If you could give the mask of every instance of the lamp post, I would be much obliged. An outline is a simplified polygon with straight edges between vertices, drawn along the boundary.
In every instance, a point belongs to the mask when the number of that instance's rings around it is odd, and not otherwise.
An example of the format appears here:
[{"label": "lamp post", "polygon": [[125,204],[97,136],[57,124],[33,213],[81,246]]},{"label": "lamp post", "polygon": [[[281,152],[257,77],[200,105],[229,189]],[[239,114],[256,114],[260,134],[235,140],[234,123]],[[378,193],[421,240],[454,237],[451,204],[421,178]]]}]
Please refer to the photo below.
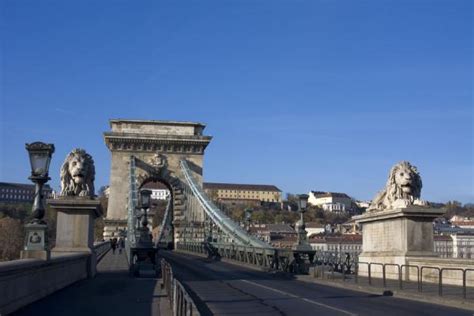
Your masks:
[{"label": "lamp post", "polygon": [[47,144],[40,142],[34,142],[25,146],[29,154],[31,169],[31,175],[29,178],[35,185],[35,196],[32,211],[33,218],[31,223],[42,224],[46,223],[41,219],[43,219],[45,212],[43,194],[43,185],[50,179],[48,175],[50,162],[55,149],[53,144]]},{"label": "lamp post", "polygon": [[245,218],[247,222],[247,232],[250,233],[251,216],[253,211],[254,210],[250,208],[246,208],[248,209],[245,209]]},{"label": "lamp post", "polygon": [[144,215],[142,218],[142,223],[141,223],[144,228],[148,230],[147,226],[148,224],[148,220],[147,216],[148,210],[150,206],[150,202],[152,191],[150,190],[142,190],[140,191],[141,199],[141,205],[143,209]]},{"label": "lamp post", "polygon": [[[130,266],[130,273],[133,275],[138,275],[143,272],[155,274],[156,262],[156,248],[154,248],[151,235],[148,226],[148,222],[147,213],[150,206],[152,191],[143,188],[140,192],[140,201],[139,212],[137,212],[137,223],[139,227],[136,230],[136,244],[130,248],[130,256],[133,260]],[[147,266],[151,263],[151,267]]]},{"label": "lamp post", "polygon": [[300,215],[300,220],[296,222],[295,227],[297,234],[297,241],[292,248],[295,250],[302,250],[304,251],[311,250],[311,246],[309,244],[307,240],[307,233],[305,229],[304,216],[303,216],[306,211],[307,205],[307,201],[309,196],[307,194],[303,194],[298,196],[298,204]]},{"label": "lamp post", "polygon": [[153,243],[150,236],[150,232],[148,228],[148,219],[147,215],[150,204],[150,199],[152,192],[151,190],[144,189],[140,191],[140,195],[139,204],[136,208],[135,212],[136,220],[136,229],[135,236],[136,244],[135,246],[139,248],[148,247]]},{"label": "lamp post", "polygon": [[52,155],[55,149],[53,144],[48,144],[40,142],[35,142],[30,144],[26,144],[25,147],[28,152],[31,168],[31,175],[29,178],[35,185],[35,195],[32,210],[32,220],[25,227],[26,236],[24,249],[21,254],[21,258],[36,258],[49,259],[49,253],[47,239],[47,226],[43,219],[45,212],[43,190],[44,184],[50,179],[48,174]]}]

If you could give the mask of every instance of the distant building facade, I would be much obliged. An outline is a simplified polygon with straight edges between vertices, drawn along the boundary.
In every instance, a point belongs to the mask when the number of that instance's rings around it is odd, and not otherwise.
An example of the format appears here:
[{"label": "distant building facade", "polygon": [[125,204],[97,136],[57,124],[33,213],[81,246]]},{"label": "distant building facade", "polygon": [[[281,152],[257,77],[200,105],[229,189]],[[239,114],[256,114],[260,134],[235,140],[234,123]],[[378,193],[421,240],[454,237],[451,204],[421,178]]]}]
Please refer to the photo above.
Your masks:
[{"label": "distant building facade", "polygon": [[[170,191],[165,186],[160,184],[156,185],[154,183],[149,185],[149,184],[145,185],[142,189],[147,189],[152,191],[151,199],[156,200],[167,200],[170,195]],[[110,191],[110,187],[108,185],[104,190],[103,195],[107,198],[109,198]]]},{"label": "distant building facade", "polygon": [[[33,203],[35,195],[35,185],[33,184],[7,183],[5,182],[0,182],[0,202],[9,203]],[[46,198],[50,198],[54,192],[48,184],[47,184],[43,186],[43,194]]]},{"label": "distant building facade", "polygon": [[[321,251],[325,251],[337,253],[348,253],[352,256],[358,256],[362,251],[362,234],[345,234],[334,236],[321,234],[319,235],[312,235],[309,239],[310,244],[314,250]],[[474,257],[474,239],[467,240],[466,236],[458,237],[458,244],[462,245],[462,247],[456,245],[453,236],[445,235],[434,235],[434,252],[443,258],[469,258],[467,254],[471,254],[471,258]],[[463,253],[463,257],[457,254],[461,252]],[[468,245],[472,245],[469,251]]]},{"label": "distant building facade", "polygon": [[325,225],[321,223],[317,222],[309,222],[305,223],[305,224],[308,238],[309,236],[321,234],[325,232]]},{"label": "distant building facade", "polygon": [[240,184],[220,183],[212,183],[206,182],[202,184],[206,193],[211,199],[226,203],[237,204],[254,204],[275,203],[281,206],[282,198],[282,191],[273,185]]},{"label": "distant building facade", "polygon": [[474,229],[474,218],[470,217],[465,217],[457,215],[454,215],[450,220],[451,224],[464,229]]},{"label": "distant building facade", "polygon": [[352,207],[352,199],[348,195],[344,193],[330,192],[314,191],[309,192],[308,204],[321,207],[323,210],[333,212],[349,212]]},{"label": "distant building facade", "polygon": [[168,199],[170,195],[170,191],[166,185],[160,182],[147,182],[141,189],[141,190],[146,189],[151,191],[152,192],[151,197],[152,200],[166,200]]},{"label": "distant building facade", "polygon": [[289,240],[292,242],[291,245],[296,241],[296,232],[293,227],[288,224],[262,224],[260,225],[256,225],[251,227],[251,234],[255,235],[258,238],[273,245],[282,246],[282,242],[284,244]]},{"label": "distant building facade", "polygon": [[362,251],[362,235],[358,234],[345,234],[337,236],[330,236],[320,235],[312,236],[309,240],[310,245],[314,250],[321,251],[325,251],[337,253],[348,253],[352,256],[358,256]]},{"label": "distant building facade", "polygon": [[453,241],[450,235],[434,235],[434,252],[440,256],[442,258],[453,258]]},{"label": "distant building facade", "polygon": [[452,234],[451,237],[453,241],[453,257],[456,258],[470,259],[474,258],[474,234]]},{"label": "distant building facade", "polygon": [[150,190],[152,191],[151,199],[160,200],[167,200],[170,195],[170,191],[167,189],[154,189]]}]

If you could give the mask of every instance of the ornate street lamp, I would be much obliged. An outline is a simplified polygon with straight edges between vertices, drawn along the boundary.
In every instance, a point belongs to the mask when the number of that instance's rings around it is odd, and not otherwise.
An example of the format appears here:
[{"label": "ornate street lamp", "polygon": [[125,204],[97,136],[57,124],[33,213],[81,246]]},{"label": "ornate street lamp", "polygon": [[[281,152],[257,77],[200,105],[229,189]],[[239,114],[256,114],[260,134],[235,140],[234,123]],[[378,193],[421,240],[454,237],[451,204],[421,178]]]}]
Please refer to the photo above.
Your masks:
[{"label": "ornate street lamp", "polygon": [[300,211],[304,213],[306,211],[308,198],[309,198],[309,195],[306,194],[302,194],[298,196],[298,206]]},{"label": "ornate street lamp", "polygon": [[43,194],[43,185],[50,179],[48,175],[50,162],[55,149],[53,144],[47,144],[40,142],[35,142],[30,144],[26,144],[26,148],[29,154],[31,169],[31,173],[30,180],[35,183],[35,197],[32,211],[33,219],[31,223],[40,224],[44,224],[43,218],[45,213]]},{"label": "ornate street lamp", "polygon": [[134,275],[140,274],[141,268],[145,269],[147,262],[151,262],[154,267],[155,263],[156,248],[153,246],[152,237],[148,228],[148,224],[147,213],[151,203],[150,203],[152,192],[151,190],[144,189],[140,191],[140,204],[138,208],[142,210],[137,213],[137,217],[138,227],[136,231],[136,243],[130,249],[130,257],[133,258],[133,262],[130,268],[130,272]]},{"label": "ornate street lamp", "polygon": [[300,219],[295,225],[295,229],[297,233],[297,242],[294,244],[293,249],[298,250],[311,250],[311,247],[307,241],[307,233],[305,229],[304,216],[303,216],[306,210],[307,206],[308,197],[310,197],[306,194],[303,194],[298,196],[298,204],[300,215]]},{"label": "ornate street lamp", "polygon": [[245,218],[247,222],[247,232],[250,233],[251,218],[253,210],[254,209],[248,208],[246,209],[245,210]]},{"label": "ornate street lamp", "polygon": [[150,206],[150,203],[152,192],[151,190],[147,190],[145,189],[140,191],[141,205],[141,206],[143,209],[144,215],[142,218],[142,224],[144,228],[147,228],[148,223],[147,214],[148,210]]},{"label": "ornate street lamp", "polygon": [[43,186],[50,179],[48,175],[50,162],[55,149],[53,144],[47,144],[40,142],[36,142],[29,144],[24,144],[29,154],[31,169],[31,175],[29,178],[35,185],[35,196],[32,211],[33,218],[29,223],[25,225],[25,238],[24,249],[21,253],[21,258],[37,258],[49,260],[50,256],[50,252],[48,248],[47,231],[48,228],[43,219],[45,212],[43,192]]}]

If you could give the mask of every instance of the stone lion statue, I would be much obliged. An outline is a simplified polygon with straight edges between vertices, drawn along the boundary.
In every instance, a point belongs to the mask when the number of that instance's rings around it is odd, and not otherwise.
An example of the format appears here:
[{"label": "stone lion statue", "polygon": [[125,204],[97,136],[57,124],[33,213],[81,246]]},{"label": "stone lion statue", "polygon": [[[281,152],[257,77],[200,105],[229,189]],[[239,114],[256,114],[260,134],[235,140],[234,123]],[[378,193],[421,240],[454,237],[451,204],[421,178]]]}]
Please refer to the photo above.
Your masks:
[{"label": "stone lion statue", "polygon": [[383,190],[376,195],[367,211],[379,211],[389,209],[404,208],[410,205],[414,205],[427,206],[426,202],[420,199],[422,184],[421,178],[417,168],[406,161],[403,161],[392,167],[384,190]]},{"label": "stone lion statue", "polygon": [[71,151],[66,158],[61,168],[60,174],[61,182],[61,196],[70,196],[93,197],[95,192],[94,188],[95,172],[94,162],[91,155],[87,154],[85,150],[77,148]]}]

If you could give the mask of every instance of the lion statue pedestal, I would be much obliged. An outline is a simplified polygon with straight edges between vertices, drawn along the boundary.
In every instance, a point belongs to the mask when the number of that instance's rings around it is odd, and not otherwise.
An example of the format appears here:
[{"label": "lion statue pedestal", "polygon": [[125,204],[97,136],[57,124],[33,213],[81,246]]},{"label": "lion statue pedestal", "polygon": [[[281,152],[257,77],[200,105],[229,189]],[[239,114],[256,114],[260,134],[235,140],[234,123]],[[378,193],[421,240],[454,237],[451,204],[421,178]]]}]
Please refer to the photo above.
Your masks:
[{"label": "lion statue pedestal", "polygon": [[[434,219],[443,215],[445,210],[416,206],[411,207],[388,210],[361,215],[353,218],[362,226],[363,243],[362,248],[363,252],[359,256],[359,275],[363,276],[368,274],[368,264],[373,263],[371,272],[373,277],[382,277],[381,272],[382,266],[377,264],[390,264],[405,265],[410,257],[434,257],[438,256],[434,252],[433,231],[433,227],[432,223]],[[398,272],[395,266],[386,266],[387,273],[386,277],[390,279],[398,279]]]},{"label": "lion statue pedestal", "polygon": [[57,212],[56,246],[51,250],[52,254],[71,253],[89,253],[90,257],[88,277],[93,277],[96,272],[96,266],[97,260],[94,248],[94,220],[102,215],[102,210],[99,202],[94,195],[94,186],[95,170],[93,161],[91,156],[81,149],[74,149],[67,157],[61,169],[61,195],[57,198],[47,200],[48,205]]},{"label": "lion statue pedestal", "polygon": [[[420,199],[422,183],[421,178],[416,168],[407,162],[400,162],[392,168],[385,188],[375,198],[365,214],[353,217],[362,227],[363,241],[362,248],[363,252],[359,256],[359,275],[367,276],[369,272],[369,264],[371,276],[381,278],[384,264],[386,271],[386,277],[390,279],[398,279],[399,273],[398,267],[407,264],[410,258],[419,257],[437,257],[434,252],[433,231],[432,223],[434,219],[443,215],[446,210],[432,208],[424,201]],[[406,267],[407,274],[407,278],[411,274]]]}]

